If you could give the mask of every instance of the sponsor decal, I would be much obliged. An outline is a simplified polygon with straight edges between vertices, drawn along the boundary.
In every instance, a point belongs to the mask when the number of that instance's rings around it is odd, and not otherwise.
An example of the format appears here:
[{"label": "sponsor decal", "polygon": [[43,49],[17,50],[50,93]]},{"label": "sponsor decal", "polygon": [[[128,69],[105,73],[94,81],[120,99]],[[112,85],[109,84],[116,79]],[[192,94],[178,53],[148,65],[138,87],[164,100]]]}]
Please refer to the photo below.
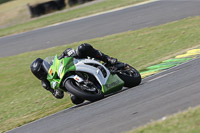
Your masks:
[{"label": "sponsor decal", "polygon": [[109,84],[104,85],[108,88],[110,88],[119,84],[120,84],[120,81],[118,80]]},{"label": "sponsor decal", "polygon": [[52,74],[53,76],[53,70],[51,68],[49,72],[51,76]]}]

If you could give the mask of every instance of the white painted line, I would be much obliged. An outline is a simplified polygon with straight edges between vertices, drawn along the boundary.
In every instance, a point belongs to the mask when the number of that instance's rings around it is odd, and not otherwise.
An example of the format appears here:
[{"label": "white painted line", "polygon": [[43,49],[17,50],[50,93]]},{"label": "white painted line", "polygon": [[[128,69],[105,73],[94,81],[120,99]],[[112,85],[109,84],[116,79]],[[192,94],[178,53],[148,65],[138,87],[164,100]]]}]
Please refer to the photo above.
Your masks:
[{"label": "white painted line", "polygon": [[168,73],[157,77],[146,82],[151,82],[158,79],[162,78],[175,72],[175,71]]},{"label": "white painted line", "polygon": [[42,30],[43,29],[56,26],[63,24],[66,24],[67,23],[76,21],[92,17],[105,14],[113,12],[122,10],[127,8],[140,6],[143,5],[151,3],[158,1],[161,1],[159,0],[148,0],[150,1],[143,2],[136,4],[131,5],[119,8],[114,9],[107,11],[94,14],[78,18],[77,18],[70,20],[58,23],[57,23],[43,27],[38,28],[31,30],[20,33],[13,34],[5,36],[0,37],[0,39],[3,38],[4,38],[17,35],[23,35],[25,33],[32,31]]},{"label": "white painted line", "polygon": [[44,27],[44,28],[49,27],[56,26],[67,23],[76,21],[92,17],[105,14],[114,12],[122,10],[128,8],[135,7],[151,3],[158,1],[161,1],[159,0],[148,0],[150,1],[142,2],[140,3],[127,6],[114,9],[107,11],[94,14],[78,18],[77,18],[63,22],[58,23]]}]

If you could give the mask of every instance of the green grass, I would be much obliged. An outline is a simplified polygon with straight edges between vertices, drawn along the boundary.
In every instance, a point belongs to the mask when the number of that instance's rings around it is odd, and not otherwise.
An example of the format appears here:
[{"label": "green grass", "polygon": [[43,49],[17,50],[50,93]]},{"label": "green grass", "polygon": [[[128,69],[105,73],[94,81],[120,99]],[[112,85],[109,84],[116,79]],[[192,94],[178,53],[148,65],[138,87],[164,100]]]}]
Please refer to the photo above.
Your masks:
[{"label": "green grass", "polygon": [[57,54],[61,54],[62,51],[68,47],[76,47],[80,44],[84,42],[91,43],[95,48],[99,49],[105,53],[117,58],[122,61],[128,63],[133,66],[137,69],[141,70],[152,64],[158,63],[163,60],[174,56],[178,53],[182,52],[191,47],[199,46],[200,42],[200,17],[193,17],[163,25],[158,26],[144,29],[117,34],[95,39],[80,42],[62,46],[36,51],[25,53],[19,55],[8,57],[0,58],[0,87],[0,132],[8,130],[16,127],[25,123],[29,122],[72,106],[68,94],[64,99],[60,100],[54,99],[52,95],[41,87],[40,81],[35,78],[30,71],[30,63],[38,57],[44,58],[44,57]]},{"label": "green grass", "polygon": [[156,122],[152,122],[152,123],[146,125],[146,126],[138,128],[138,129],[127,132],[128,133],[199,133],[200,131],[200,107],[195,107],[197,108],[189,109],[185,112],[181,112],[172,116],[171,116],[165,120],[160,120]]},{"label": "green grass", "polygon": [[10,1],[12,0],[0,0],[0,4],[2,4]]},{"label": "green grass", "polygon": [[[1,26],[4,25],[9,25],[9,23],[11,23],[10,25],[14,25],[7,28],[1,29],[0,30],[0,36],[4,36],[7,35],[26,31],[34,29],[61,22],[89,15],[109,10],[125,6],[142,2],[148,0],[108,0],[87,6],[86,6],[79,8],[75,8],[71,10],[68,10],[55,13],[51,15],[49,15],[35,19],[31,20],[29,17],[26,7],[27,2],[23,0],[19,0],[19,3],[18,1],[14,1],[7,3],[11,5],[5,5],[7,6],[1,8],[1,5],[0,8],[0,22]],[[9,7],[10,11],[7,9]],[[30,0],[28,1],[32,1],[34,0]],[[19,5],[16,7],[14,6]],[[16,8],[11,8],[14,7]]]}]

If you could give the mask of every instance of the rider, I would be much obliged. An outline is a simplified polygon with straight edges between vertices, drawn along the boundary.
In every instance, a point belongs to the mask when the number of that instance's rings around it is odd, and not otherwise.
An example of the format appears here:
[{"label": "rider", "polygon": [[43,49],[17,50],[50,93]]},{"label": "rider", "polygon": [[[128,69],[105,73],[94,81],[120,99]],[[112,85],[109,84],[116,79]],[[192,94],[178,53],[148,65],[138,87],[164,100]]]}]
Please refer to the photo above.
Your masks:
[{"label": "rider", "polygon": [[[93,48],[90,44],[85,43],[83,44],[82,44],[75,50],[71,48],[68,48],[59,56],[58,57],[59,60],[65,57],[65,56],[69,57],[69,56],[77,58],[85,58],[89,57],[97,59],[102,61],[106,63],[113,64],[114,64],[118,61],[117,60],[116,58],[109,57],[109,56],[104,54],[100,51]],[[37,58],[31,65],[31,70],[34,75],[41,80],[43,88],[44,88],[52,93],[54,97],[60,99],[64,97],[64,92],[60,90],[56,89],[57,90],[52,89],[50,85],[50,82],[46,79],[47,73],[45,73],[43,69],[41,63],[42,65],[43,60],[41,58]]]}]

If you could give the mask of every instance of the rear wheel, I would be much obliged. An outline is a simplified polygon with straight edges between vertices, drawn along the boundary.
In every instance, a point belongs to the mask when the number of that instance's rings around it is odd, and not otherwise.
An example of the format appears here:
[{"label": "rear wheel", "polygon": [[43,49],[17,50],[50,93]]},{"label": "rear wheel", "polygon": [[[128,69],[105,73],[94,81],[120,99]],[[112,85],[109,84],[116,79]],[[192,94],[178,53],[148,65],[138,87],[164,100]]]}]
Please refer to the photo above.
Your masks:
[{"label": "rear wheel", "polygon": [[117,75],[125,82],[124,86],[127,87],[133,87],[139,85],[141,82],[141,76],[139,72],[134,68],[127,64],[125,67],[121,68],[118,74]]},{"label": "rear wheel", "polygon": [[104,96],[101,90],[91,82],[87,83],[83,82],[84,83],[79,83],[77,82],[73,79],[68,79],[65,83],[65,87],[69,92],[78,97],[81,99],[87,100],[89,101],[93,101],[91,102],[96,101],[102,99]]}]

